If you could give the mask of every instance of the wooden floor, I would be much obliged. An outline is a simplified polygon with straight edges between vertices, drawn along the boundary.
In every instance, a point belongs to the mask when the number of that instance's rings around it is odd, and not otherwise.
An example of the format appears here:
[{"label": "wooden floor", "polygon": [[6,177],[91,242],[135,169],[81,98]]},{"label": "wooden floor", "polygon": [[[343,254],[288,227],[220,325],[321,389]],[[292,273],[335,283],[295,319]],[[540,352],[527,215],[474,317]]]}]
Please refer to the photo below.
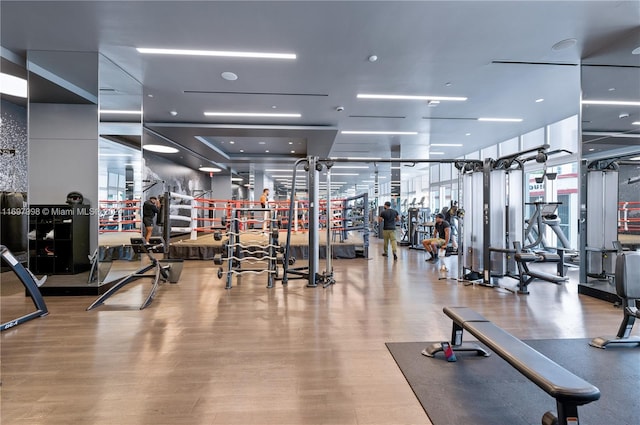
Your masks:
[{"label": "wooden floor", "polygon": [[[1,333],[1,423],[9,425],[106,425],[291,424],[380,425],[431,424],[383,343],[387,342],[447,340],[451,325],[442,312],[442,306],[470,306],[520,338],[585,338],[616,333],[622,311],[603,301],[577,294],[576,272],[571,272],[572,282],[561,286],[539,281],[530,284],[531,296],[518,296],[504,290],[464,285],[456,280],[438,280],[438,266],[424,261],[425,253],[400,247],[398,262],[380,256],[381,240],[372,238],[369,259],[334,260],[336,284],[328,288],[307,288],[301,279],[267,290],[265,275],[245,275],[227,291],[210,261],[187,261],[178,285],[163,284],[150,308],[137,310],[150,285],[142,280],[117,294],[96,310],[85,312],[93,297],[46,297],[50,314]],[[31,306],[21,290],[11,291],[7,285],[2,297],[2,322]],[[456,275],[455,257],[446,258],[451,277]],[[443,383],[434,382],[434,392]]]}]

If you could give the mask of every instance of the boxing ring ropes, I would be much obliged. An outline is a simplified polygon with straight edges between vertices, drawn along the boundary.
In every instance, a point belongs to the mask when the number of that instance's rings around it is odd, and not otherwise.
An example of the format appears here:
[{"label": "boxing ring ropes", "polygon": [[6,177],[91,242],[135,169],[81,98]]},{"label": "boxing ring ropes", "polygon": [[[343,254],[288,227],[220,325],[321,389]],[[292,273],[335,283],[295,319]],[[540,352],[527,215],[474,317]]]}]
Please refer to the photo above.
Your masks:
[{"label": "boxing ring ropes", "polygon": [[[171,225],[171,232],[189,234],[189,240],[196,240],[201,233],[214,233],[225,229],[232,218],[234,210],[245,209],[260,209],[260,203],[256,201],[244,201],[203,198],[169,192],[170,201],[169,205],[170,209],[169,220],[185,224],[181,226]],[[140,200],[132,200],[120,201],[100,201],[100,217],[99,224],[101,233],[135,232],[140,234]],[[348,217],[342,212],[353,208],[348,203],[352,198],[331,199],[331,210],[334,217],[319,219],[320,228],[326,228],[328,220],[331,225],[332,238],[339,236],[341,241],[346,240],[348,231],[359,230],[359,227],[348,226],[347,222],[352,221],[352,217]],[[294,232],[308,232],[308,220],[304,219],[308,214],[310,202],[297,199],[294,203],[292,226]],[[269,211],[274,211],[278,229],[285,231],[288,224],[289,200],[285,201],[271,201]],[[257,225],[262,225],[263,220],[244,215],[241,219],[239,225],[239,231],[248,230]],[[327,202],[323,198],[320,202],[321,212],[326,211]],[[127,219],[127,214],[135,218]],[[325,218],[329,215],[324,213]]]},{"label": "boxing ring ropes", "polygon": [[[365,159],[351,158],[331,158],[323,159],[313,156],[297,160],[293,168],[293,184],[288,201],[270,202],[276,214],[281,213],[276,219],[279,229],[287,232],[286,244],[284,251],[282,284],[286,285],[291,275],[308,280],[307,286],[314,287],[323,282],[327,285],[334,283],[331,262],[332,257],[331,246],[332,236],[338,233],[342,236],[353,230],[363,230],[365,249],[368,245],[368,214],[364,214],[361,225],[352,227],[345,225],[352,219],[342,214],[336,217],[332,211],[334,201],[348,202],[350,198],[340,200],[322,201],[319,196],[319,173],[323,168],[327,168],[327,187],[331,188],[330,181],[330,169],[334,163],[354,162],[389,163],[403,163],[412,166],[419,163],[452,163],[460,172],[463,168],[470,169],[483,163],[479,160],[463,159],[438,159],[369,158]],[[221,232],[228,231],[234,210],[253,207],[257,202],[213,199],[165,192],[163,197],[166,201],[164,207],[169,207],[169,213],[161,212],[165,219],[184,222],[187,226],[163,226],[165,256],[169,251],[169,243],[172,232],[188,233],[191,240],[196,240],[199,233],[213,233],[216,240],[221,240]],[[293,231],[309,234],[309,266],[302,269],[290,269],[291,235]],[[309,201],[300,201],[295,198],[295,185],[297,169],[302,163],[309,176]],[[319,253],[319,232],[323,225],[327,233],[327,268],[324,274],[318,273]],[[258,221],[248,218],[239,223],[239,230],[244,230],[244,226],[254,226]],[[209,217],[201,217],[198,211],[209,211]],[[325,219],[321,221],[320,214],[321,210],[325,211]],[[177,214],[177,211],[188,211],[189,215]],[[300,213],[308,218],[304,220],[299,219]],[[339,222],[343,222],[339,228],[334,225]],[[181,203],[173,203],[172,199],[177,199]],[[216,212],[223,212],[220,216],[216,217]],[[368,207],[368,201],[364,205]]]},{"label": "boxing ring ropes", "polygon": [[640,232],[640,202],[619,202],[618,215],[618,231],[621,233],[636,233]]}]

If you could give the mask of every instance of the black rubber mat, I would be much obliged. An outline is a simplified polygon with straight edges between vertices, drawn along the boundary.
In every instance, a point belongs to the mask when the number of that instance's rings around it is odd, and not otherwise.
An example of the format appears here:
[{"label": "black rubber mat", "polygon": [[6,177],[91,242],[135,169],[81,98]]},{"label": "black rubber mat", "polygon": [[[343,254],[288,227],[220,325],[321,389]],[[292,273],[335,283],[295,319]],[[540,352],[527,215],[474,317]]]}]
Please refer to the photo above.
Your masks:
[{"label": "black rubber mat", "polygon": [[[539,425],[546,410],[556,412],[556,401],[523,376],[497,355],[493,354],[489,357],[478,357],[470,353],[457,353],[457,362],[447,362],[441,353],[432,358],[421,355],[421,351],[431,343],[425,342],[387,343],[388,348],[421,404],[434,425],[468,424],[479,425]],[[556,340],[530,340],[525,342],[561,365],[599,388],[601,392],[601,399],[579,408],[580,424],[587,425],[615,424],[620,425],[640,425],[640,348],[624,346],[604,349],[589,347],[587,339],[560,339]]]}]

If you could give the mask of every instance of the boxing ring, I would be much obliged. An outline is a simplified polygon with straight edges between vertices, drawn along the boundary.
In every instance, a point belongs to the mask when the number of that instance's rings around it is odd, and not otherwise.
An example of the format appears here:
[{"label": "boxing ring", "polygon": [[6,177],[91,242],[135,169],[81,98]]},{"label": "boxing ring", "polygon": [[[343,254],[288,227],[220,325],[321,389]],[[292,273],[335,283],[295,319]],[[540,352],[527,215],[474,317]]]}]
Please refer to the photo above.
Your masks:
[{"label": "boxing ring", "polygon": [[[232,219],[239,220],[238,227],[241,234],[262,226],[263,216],[256,217],[254,211],[261,208],[259,202],[207,198],[167,192],[162,200],[162,209],[169,208],[168,216],[163,209],[159,215],[159,225],[167,242],[168,258],[196,260],[211,260],[222,253],[224,244],[228,239],[229,225]],[[330,217],[326,216],[327,200],[320,200],[320,228],[325,230],[330,225],[330,232],[320,232],[320,257],[325,258],[326,237],[331,237],[333,258],[353,258],[369,256],[363,235],[367,220],[362,215],[361,196],[343,199],[331,199]],[[140,201],[100,201],[101,217],[106,217],[100,224],[100,244],[98,257],[100,261],[118,259],[136,259],[137,255],[130,247],[129,240],[135,234],[141,234],[139,215]],[[276,230],[284,235],[290,219],[292,229],[290,255],[300,259],[308,259],[309,251],[308,241],[309,223],[308,218],[309,204],[307,200],[294,201],[293,214],[289,217],[289,201],[269,201],[269,209],[274,216]],[[167,217],[170,224],[169,238],[162,218]],[[241,217],[232,217],[232,211],[245,211]],[[124,219],[129,210],[134,218]],[[113,211],[120,211],[115,220]]]}]

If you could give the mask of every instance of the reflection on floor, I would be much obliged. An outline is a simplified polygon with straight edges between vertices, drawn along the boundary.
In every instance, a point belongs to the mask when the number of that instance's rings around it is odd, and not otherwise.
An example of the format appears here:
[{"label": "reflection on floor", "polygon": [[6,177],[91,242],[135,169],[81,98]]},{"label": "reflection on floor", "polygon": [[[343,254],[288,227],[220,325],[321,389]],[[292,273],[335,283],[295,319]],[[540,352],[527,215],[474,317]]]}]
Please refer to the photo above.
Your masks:
[{"label": "reflection on floor", "polygon": [[[333,261],[335,286],[310,288],[301,279],[266,289],[264,275],[247,275],[235,280],[232,290],[226,290],[211,261],[186,261],[179,284],[162,286],[152,304],[144,310],[137,310],[148,290],[147,283],[134,283],[109,299],[108,303],[88,313],[85,309],[95,297],[46,297],[50,315],[18,326],[2,333],[2,423],[17,425],[61,424],[124,425],[156,424],[189,425],[303,424],[378,425],[431,424],[387,349],[384,342],[435,341],[448,339],[451,325],[442,312],[443,306],[469,306],[520,339],[585,338],[615,333],[623,313],[609,303],[577,294],[577,273],[571,270],[569,283],[558,285],[536,280],[529,285],[530,295],[517,295],[505,290],[461,283],[456,278],[456,257],[442,258],[439,264],[426,263],[424,252],[400,248],[398,262],[382,256],[382,241],[372,238],[369,257]],[[2,275],[1,316],[8,319],[32,307],[22,291],[4,292],[5,274]],[[447,265],[449,279],[439,279],[440,264]],[[473,409],[473,406],[455,404],[455,409]],[[516,286],[510,278],[503,284]],[[434,382],[435,389],[447,383]],[[321,260],[320,271],[327,266]]]}]

